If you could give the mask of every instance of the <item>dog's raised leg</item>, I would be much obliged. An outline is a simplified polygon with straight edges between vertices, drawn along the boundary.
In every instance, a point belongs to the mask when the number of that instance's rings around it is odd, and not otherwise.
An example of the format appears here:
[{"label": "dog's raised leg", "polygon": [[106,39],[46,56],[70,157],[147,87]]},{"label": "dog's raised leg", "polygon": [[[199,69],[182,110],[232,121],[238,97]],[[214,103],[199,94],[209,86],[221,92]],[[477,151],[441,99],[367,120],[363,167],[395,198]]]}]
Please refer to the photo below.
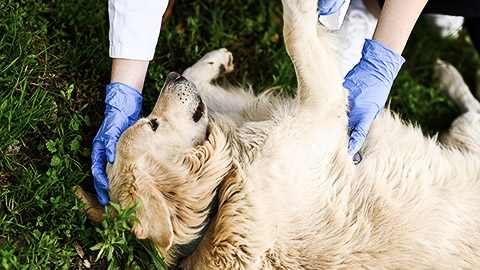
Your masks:
[{"label": "dog's raised leg", "polygon": [[333,161],[320,157],[334,157],[338,160],[342,160],[346,164],[352,159],[347,155],[348,143],[347,91],[343,88],[339,65],[333,51],[334,39],[317,20],[317,0],[282,0],[283,6],[284,27],[283,29],[286,48],[295,68],[298,84],[297,97],[299,108],[295,115],[295,125],[309,132],[303,132],[299,137],[301,141],[309,141],[318,145],[310,145],[311,149],[320,149],[316,156],[311,158],[319,167],[331,165]]},{"label": "dog's raised leg", "polygon": [[227,90],[211,82],[221,76],[234,70],[232,53],[223,48],[208,53],[195,63],[192,67],[187,68],[182,75],[192,82],[197,86],[200,95],[206,104],[209,110],[225,114],[232,114],[240,111],[250,104],[254,102],[255,98],[253,95],[244,91],[235,91],[239,89],[235,89]]},{"label": "dog's raised leg", "polygon": [[452,145],[458,148],[464,149],[470,152],[480,154],[480,103],[475,98],[464,81],[461,75],[452,65],[437,59],[436,65],[434,68],[434,72],[439,81],[440,86],[459,107],[464,113],[455,120],[447,133],[443,135],[441,139],[445,144]]},{"label": "dog's raised leg", "polygon": [[326,110],[331,113],[333,108],[335,114],[345,114],[346,98],[346,93],[342,85],[343,80],[340,75],[339,66],[331,47],[333,45],[332,38],[323,26],[317,22],[318,15],[316,10],[317,0],[283,0],[284,24],[283,32],[287,51],[294,65],[297,76],[298,84],[298,95],[303,108],[311,108],[316,111]]},{"label": "dog's raised leg", "polygon": [[475,98],[470,90],[464,81],[457,69],[450,64],[445,62],[441,60],[437,60],[436,64],[434,68],[434,75],[439,79],[439,85],[459,107],[464,113],[470,111],[476,111],[480,113],[480,104]]}]

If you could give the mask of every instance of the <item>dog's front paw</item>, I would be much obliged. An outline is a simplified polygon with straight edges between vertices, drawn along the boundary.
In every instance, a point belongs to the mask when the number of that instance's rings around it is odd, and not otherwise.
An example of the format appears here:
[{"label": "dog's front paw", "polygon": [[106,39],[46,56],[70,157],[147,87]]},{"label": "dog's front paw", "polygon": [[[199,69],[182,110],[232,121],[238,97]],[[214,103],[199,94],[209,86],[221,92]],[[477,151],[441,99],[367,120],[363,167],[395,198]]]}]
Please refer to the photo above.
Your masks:
[{"label": "dog's front paw", "polygon": [[224,48],[223,48],[208,53],[204,56],[194,65],[186,70],[183,75],[189,79],[193,80],[210,81],[219,77],[225,74],[233,71],[234,67],[233,60],[233,56],[231,52]]},{"label": "dog's front paw", "polygon": [[234,68],[233,61],[233,56],[231,52],[224,48],[207,53],[201,60],[207,62],[210,67],[212,74],[217,73],[217,77],[222,75],[226,73],[232,72]]}]

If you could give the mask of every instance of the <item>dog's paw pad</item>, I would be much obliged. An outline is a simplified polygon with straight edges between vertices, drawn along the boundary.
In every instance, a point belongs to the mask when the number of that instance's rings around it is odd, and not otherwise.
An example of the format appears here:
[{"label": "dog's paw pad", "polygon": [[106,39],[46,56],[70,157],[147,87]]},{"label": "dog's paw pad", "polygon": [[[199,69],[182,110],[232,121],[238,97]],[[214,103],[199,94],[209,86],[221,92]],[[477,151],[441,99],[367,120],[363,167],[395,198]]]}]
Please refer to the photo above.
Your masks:
[{"label": "dog's paw pad", "polygon": [[232,72],[234,68],[233,60],[233,56],[231,52],[230,52],[226,49],[222,49],[216,50],[209,53],[204,57],[205,59],[211,67],[212,71],[218,74],[218,76],[222,75],[226,73]]}]

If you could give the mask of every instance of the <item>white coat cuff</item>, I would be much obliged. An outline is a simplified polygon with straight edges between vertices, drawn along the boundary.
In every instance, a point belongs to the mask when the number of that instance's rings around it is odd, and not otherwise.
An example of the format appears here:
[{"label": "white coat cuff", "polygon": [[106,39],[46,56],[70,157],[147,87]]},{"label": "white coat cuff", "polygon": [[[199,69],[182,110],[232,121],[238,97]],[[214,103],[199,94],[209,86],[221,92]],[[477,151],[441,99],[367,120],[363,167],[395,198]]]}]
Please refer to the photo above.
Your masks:
[{"label": "white coat cuff", "polygon": [[112,58],[130,59],[137,60],[141,60],[148,61],[152,60],[155,52],[155,46],[139,46],[137,45],[133,46],[118,44],[111,44],[109,50],[109,56]]}]

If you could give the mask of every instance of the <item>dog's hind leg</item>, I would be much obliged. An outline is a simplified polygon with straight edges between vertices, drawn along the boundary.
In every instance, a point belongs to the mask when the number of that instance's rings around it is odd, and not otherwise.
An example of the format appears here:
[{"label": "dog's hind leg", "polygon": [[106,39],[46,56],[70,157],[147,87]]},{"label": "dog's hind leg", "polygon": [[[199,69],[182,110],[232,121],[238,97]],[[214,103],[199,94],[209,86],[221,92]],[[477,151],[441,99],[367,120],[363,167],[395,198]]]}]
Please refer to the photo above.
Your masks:
[{"label": "dog's hind leg", "polygon": [[456,148],[462,149],[480,156],[480,113],[473,111],[468,111],[457,118],[452,124],[450,128],[447,133],[443,134],[440,139],[443,144],[453,146]]},{"label": "dog's hind leg", "polygon": [[437,60],[437,62],[434,68],[434,74],[438,79],[439,85],[459,107],[464,113],[470,111],[476,111],[480,113],[480,103],[475,98],[470,90],[464,81],[457,69],[450,64],[445,62],[441,60]]},{"label": "dog's hind leg", "polygon": [[241,89],[226,89],[216,84],[212,83],[212,81],[225,74],[233,71],[234,67],[232,54],[227,50],[223,48],[208,53],[199,60],[192,66],[187,68],[182,75],[192,82],[197,86],[200,95],[206,104],[208,109],[217,112],[228,114],[235,113],[242,110],[247,106],[255,101],[253,94],[246,92]]},{"label": "dog's hind leg", "polygon": [[317,0],[283,0],[284,26],[283,30],[286,48],[289,55],[294,65],[298,82],[298,94],[302,108],[310,108],[316,111],[322,111],[326,110],[331,114],[333,108],[336,114],[345,114],[346,108],[346,92],[342,85],[343,80],[340,75],[339,66],[335,55],[332,50],[333,43],[333,39],[323,26],[318,23],[317,4]]},{"label": "dog's hind leg", "polygon": [[439,79],[440,86],[459,107],[464,113],[455,120],[447,133],[441,137],[442,142],[448,145],[452,145],[459,148],[472,152],[480,154],[480,103],[475,98],[471,92],[458,71],[451,64],[438,60],[434,69],[435,76]]}]

